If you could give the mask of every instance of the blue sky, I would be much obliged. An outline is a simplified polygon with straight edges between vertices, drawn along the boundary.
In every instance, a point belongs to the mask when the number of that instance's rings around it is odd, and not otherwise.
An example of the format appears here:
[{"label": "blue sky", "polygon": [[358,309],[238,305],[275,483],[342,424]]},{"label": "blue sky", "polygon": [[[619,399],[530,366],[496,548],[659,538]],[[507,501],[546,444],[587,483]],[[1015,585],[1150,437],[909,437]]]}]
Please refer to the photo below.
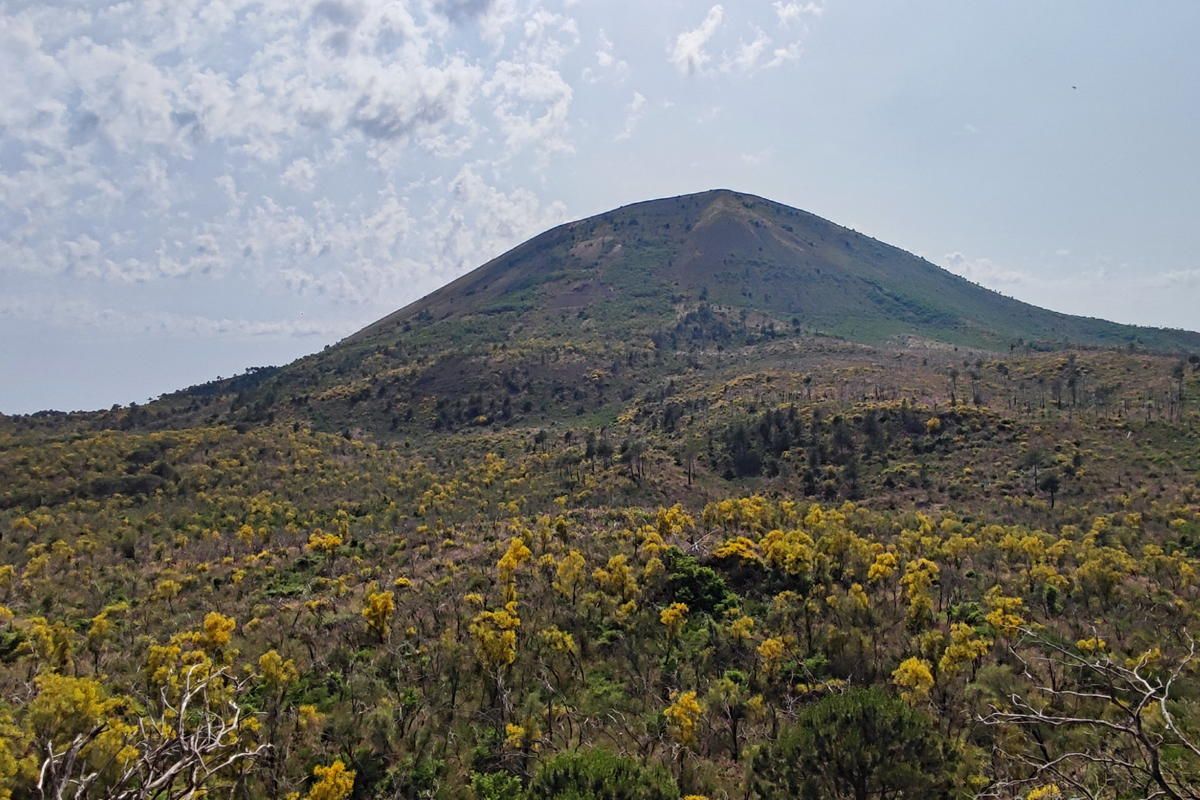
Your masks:
[{"label": "blue sky", "polygon": [[598,0],[151,0],[132,3],[0,0],[0,412],[92,408],[145,399],[192,383],[313,352],[551,225],[643,199],[722,186],[771,197],[896,244],[999,291],[1058,310],[1145,324],[1200,328],[1200,81],[1200,54],[1191,41],[1200,26],[1200,4],[945,2]]}]

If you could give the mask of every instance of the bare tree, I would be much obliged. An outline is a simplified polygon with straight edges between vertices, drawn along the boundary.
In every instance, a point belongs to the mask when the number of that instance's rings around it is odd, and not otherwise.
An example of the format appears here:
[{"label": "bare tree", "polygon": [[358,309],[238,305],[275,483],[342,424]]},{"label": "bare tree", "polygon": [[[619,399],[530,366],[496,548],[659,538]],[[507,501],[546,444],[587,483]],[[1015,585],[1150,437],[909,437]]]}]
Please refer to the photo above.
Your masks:
[{"label": "bare tree", "polygon": [[243,741],[242,730],[245,714],[239,702],[252,679],[236,679],[226,669],[198,675],[199,665],[194,665],[185,673],[174,702],[163,688],[157,712],[139,717],[129,743],[137,753],[118,762],[115,754],[107,763],[94,764],[85,751],[109,727],[105,722],[75,737],[62,751],[56,750],[52,742],[46,742],[37,787],[43,800],[81,800],[92,797],[103,797],[107,800],[193,800],[211,793],[213,779],[239,765],[251,763],[271,748],[269,744],[251,746]]},{"label": "bare tree", "polygon": [[1014,798],[1033,786],[1053,783],[1074,796],[1095,800],[1138,797],[1147,800],[1200,798],[1200,748],[1176,718],[1179,679],[1190,669],[1196,654],[1194,641],[1186,633],[1187,653],[1170,660],[1156,653],[1120,661],[1104,652],[1087,653],[1046,639],[1026,629],[1020,641],[1009,648],[1032,687],[1024,695],[1012,693],[1005,707],[995,707],[978,721],[985,725],[1008,729],[1010,735],[997,735],[994,756],[1002,775],[980,797]]}]

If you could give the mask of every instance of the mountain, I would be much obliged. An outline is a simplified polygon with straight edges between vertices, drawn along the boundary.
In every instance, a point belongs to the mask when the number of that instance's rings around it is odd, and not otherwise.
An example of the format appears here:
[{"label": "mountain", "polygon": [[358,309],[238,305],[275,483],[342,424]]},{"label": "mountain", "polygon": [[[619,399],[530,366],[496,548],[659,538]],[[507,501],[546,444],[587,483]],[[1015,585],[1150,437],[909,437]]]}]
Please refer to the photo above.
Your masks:
[{"label": "mountain", "polygon": [[[326,430],[360,429],[379,435],[584,417],[601,424],[621,413],[628,399],[661,379],[709,370],[710,376],[754,372],[777,362],[802,371],[814,355],[837,350],[839,359],[889,351],[934,353],[937,369],[949,370],[944,353],[961,348],[980,353],[1045,352],[1066,348],[1127,348],[1168,353],[1200,351],[1200,333],[1123,325],[1044,310],[985,289],[913,255],[813,215],[753,195],[717,190],[631,205],[549,230],[319,353],[288,365],[189,390],[168,398],[168,423],[183,413],[207,422],[297,418]],[[945,381],[927,374],[925,384]]]},{"label": "mountain", "polygon": [[550,326],[567,311],[586,316],[590,329],[603,334],[653,333],[673,327],[679,317],[704,302],[727,311],[746,311],[783,327],[795,327],[874,344],[914,337],[998,351],[1019,339],[1043,346],[1139,346],[1168,352],[1200,346],[1200,334],[1123,325],[1048,311],[985,289],[911,254],[808,213],[758,197],[725,190],[713,191],[639,203],[552,229],[348,338],[347,344],[387,340],[421,322],[437,324],[518,315],[524,326]]}]

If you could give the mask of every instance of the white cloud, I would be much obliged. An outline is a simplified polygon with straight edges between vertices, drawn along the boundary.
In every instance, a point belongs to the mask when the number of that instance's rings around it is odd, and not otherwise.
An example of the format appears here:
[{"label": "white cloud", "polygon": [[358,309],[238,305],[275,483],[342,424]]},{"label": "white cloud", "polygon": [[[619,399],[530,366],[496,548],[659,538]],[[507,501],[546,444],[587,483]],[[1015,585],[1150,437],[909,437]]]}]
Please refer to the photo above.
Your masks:
[{"label": "white cloud", "polygon": [[598,48],[595,53],[598,66],[602,68],[607,69],[615,66],[618,62],[613,53],[614,44],[602,28],[598,33]]},{"label": "white cloud", "polygon": [[798,41],[794,41],[786,45],[774,48],[771,54],[771,58],[764,63],[764,68],[774,68],[799,59],[803,52],[802,42]]},{"label": "white cloud", "polygon": [[524,36],[521,48],[522,54],[527,60],[557,65],[579,42],[579,32],[577,22],[572,18],[542,9],[538,9],[525,20],[523,27]]},{"label": "white cloud", "polygon": [[494,6],[494,0],[435,0],[434,7],[438,12],[457,22],[463,22],[482,17]]},{"label": "white cloud", "polygon": [[474,167],[467,165],[462,168],[449,185],[451,198],[438,211],[442,222],[432,232],[434,247],[446,263],[452,265],[456,272],[474,267],[550,227],[565,221],[567,209],[560,203],[544,203],[531,190],[519,189],[506,192],[489,183]]},{"label": "white cloud", "polygon": [[780,0],[776,0],[773,4],[779,22],[785,26],[789,26],[809,16],[820,16],[824,11],[822,3],[812,2],[784,2]]},{"label": "white cloud", "polygon": [[987,258],[969,258],[960,252],[955,251],[944,256],[942,260],[946,269],[969,280],[990,287],[999,285],[1008,286],[1028,283],[1033,279],[1029,273],[1000,266]]},{"label": "white cloud", "polygon": [[1144,279],[1144,284],[1153,288],[1192,287],[1200,286],[1200,269],[1185,269],[1183,270],[1174,270],[1151,275]]},{"label": "white cloud", "polygon": [[440,67],[417,65],[402,75],[394,74],[382,65],[360,64],[357,70],[348,73],[360,92],[348,106],[347,125],[372,140],[408,142],[411,137],[431,132],[437,133],[448,123],[466,123],[469,117],[469,106],[481,75],[480,70],[457,58]]},{"label": "white cloud", "polygon": [[[339,0],[293,3],[282,0],[178,0],[170,4],[112,4],[84,10],[40,5],[0,12],[0,66],[11,79],[0,82],[0,275],[72,276],[86,280],[122,284],[184,279],[214,282],[232,275],[269,284],[280,263],[318,279],[291,282],[342,302],[379,302],[379,263],[396,264],[400,254],[433,273],[441,268],[374,215],[406,204],[388,195],[389,184],[454,178],[468,152],[504,148],[499,162],[512,161],[528,147],[540,153],[568,153],[573,89],[555,66],[579,43],[578,25],[571,17],[537,8],[525,15],[518,0],[421,0],[412,3]],[[463,49],[463,37],[477,37],[504,50]],[[497,143],[480,138],[490,126],[502,135]],[[319,185],[330,197],[305,200]],[[328,262],[333,252],[340,258],[336,271]]]},{"label": "white cloud", "polygon": [[722,71],[751,71],[758,67],[762,58],[766,54],[771,43],[771,39],[763,30],[758,30],[754,39],[749,42],[742,41],[732,55],[728,56],[724,59],[721,67]]},{"label": "white cloud", "polygon": [[570,152],[574,149],[566,137],[573,90],[558,71],[547,65],[539,63],[503,61],[497,67],[493,75],[483,86],[484,95],[493,100],[493,113],[504,136],[506,145],[514,151],[536,144],[543,153]]},{"label": "white cloud", "polygon": [[711,7],[699,27],[680,33],[669,51],[669,60],[682,74],[691,75],[703,71],[712,58],[706,48],[721,24],[724,16],[723,5],[718,4]]},{"label": "white cloud", "polygon": [[1053,270],[1043,264],[1036,271],[1005,266],[987,258],[967,256],[960,252],[951,252],[940,260],[946,269],[981,285],[1039,306],[1066,313],[1097,317],[1132,324],[1195,328],[1192,295],[1200,284],[1200,269],[1185,269],[1151,273],[1141,264],[1115,263],[1101,257],[1085,268],[1068,270],[1057,253]]},{"label": "white cloud", "polygon": [[615,137],[617,141],[623,141],[631,138],[637,126],[645,111],[646,99],[640,92],[635,91],[632,99],[626,108],[626,116],[624,126],[621,132]]},{"label": "white cloud", "polygon": [[144,145],[187,147],[186,138],[177,136],[181,127],[174,116],[180,88],[177,79],[164,73],[146,54],[129,47],[112,47],[81,37],[70,41],[57,56],[79,98],[71,111],[76,120],[85,121],[86,136],[101,135],[107,144],[119,151],[131,152]]},{"label": "white cloud", "polygon": [[594,52],[595,66],[586,66],[582,72],[582,77],[590,83],[595,83],[609,76],[617,80],[623,80],[629,73],[629,63],[615,55],[615,46],[604,29],[599,29],[597,36],[597,48]]},{"label": "white cloud", "polygon": [[807,33],[807,26],[800,22],[804,17],[820,15],[821,7],[813,3],[778,3],[774,5],[777,19],[776,31],[772,32],[751,21],[744,23],[749,34],[740,37],[734,47],[721,47],[717,40],[721,28],[736,27],[744,17],[736,12],[728,21],[723,5],[716,5],[711,8],[699,27],[680,33],[668,53],[669,60],[682,74],[693,75],[708,72],[714,63],[719,72],[749,74],[760,70],[778,67],[798,59],[803,53],[803,38]]},{"label": "white cloud", "polygon": [[60,63],[46,50],[48,46],[30,16],[0,15],[0,70],[7,78],[0,82],[0,129],[6,137],[12,131],[19,131],[28,142],[51,146],[65,145],[68,128],[64,123],[65,107],[61,96],[71,84]]},{"label": "white cloud", "polygon": [[282,174],[282,181],[298,191],[305,192],[311,192],[315,187],[316,170],[312,162],[308,158],[302,157],[292,162]]},{"label": "white cloud", "polygon": [[72,329],[83,327],[93,332],[139,335],[159,335],[190,338],[313,337],[331,338],[347,333],[347,323],[302,319],[257,319],[221,318],[156,311],[132,311],[98,304],[87,299],[69,299],[36,295],[9,295],[0,297],[0,319],[42,324],[50,327]]},{"label": "white cloud", "polygon": [[772,149],[768,148],[756,152],[739,154],[740,160],[748,166],[753,167],[761,166],[769,162],[774,154]]}]

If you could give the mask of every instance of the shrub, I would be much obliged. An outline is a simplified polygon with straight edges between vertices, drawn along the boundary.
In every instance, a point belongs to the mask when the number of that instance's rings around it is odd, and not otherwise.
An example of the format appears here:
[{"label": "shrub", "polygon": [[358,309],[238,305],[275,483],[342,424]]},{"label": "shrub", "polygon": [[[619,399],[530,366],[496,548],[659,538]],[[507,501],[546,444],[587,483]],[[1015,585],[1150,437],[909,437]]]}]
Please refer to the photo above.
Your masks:
[{"label": "shrub", "polygon": [[527,796],[531,800],[678,800],[681,794],[671,778],[661,767],[647,767],[632,759],[620,756],[602,749],[560,752],[541,766],[530,785]]},{"label": "shrub", "polygon": [[693,612],[717,615],[729,607],[737,605],[737,596],[728,589],[722,577],[714,569],[702,565],[693,557],[675,548],[669,548],[664,554],[667,570],[667,583],[672,601],[684,603]]},{"label": "shrub", "polygon": [[955,796],[953,789],[954,759],[945,741],[939,736],[926,716],[879,688],[850,690],[826,697],[802,710],[795,724],[785,730],[775,742],[762,748],[754,757],[750,773],[751,795],[760,800],[815,800],[889,798],[947,798]]}]

